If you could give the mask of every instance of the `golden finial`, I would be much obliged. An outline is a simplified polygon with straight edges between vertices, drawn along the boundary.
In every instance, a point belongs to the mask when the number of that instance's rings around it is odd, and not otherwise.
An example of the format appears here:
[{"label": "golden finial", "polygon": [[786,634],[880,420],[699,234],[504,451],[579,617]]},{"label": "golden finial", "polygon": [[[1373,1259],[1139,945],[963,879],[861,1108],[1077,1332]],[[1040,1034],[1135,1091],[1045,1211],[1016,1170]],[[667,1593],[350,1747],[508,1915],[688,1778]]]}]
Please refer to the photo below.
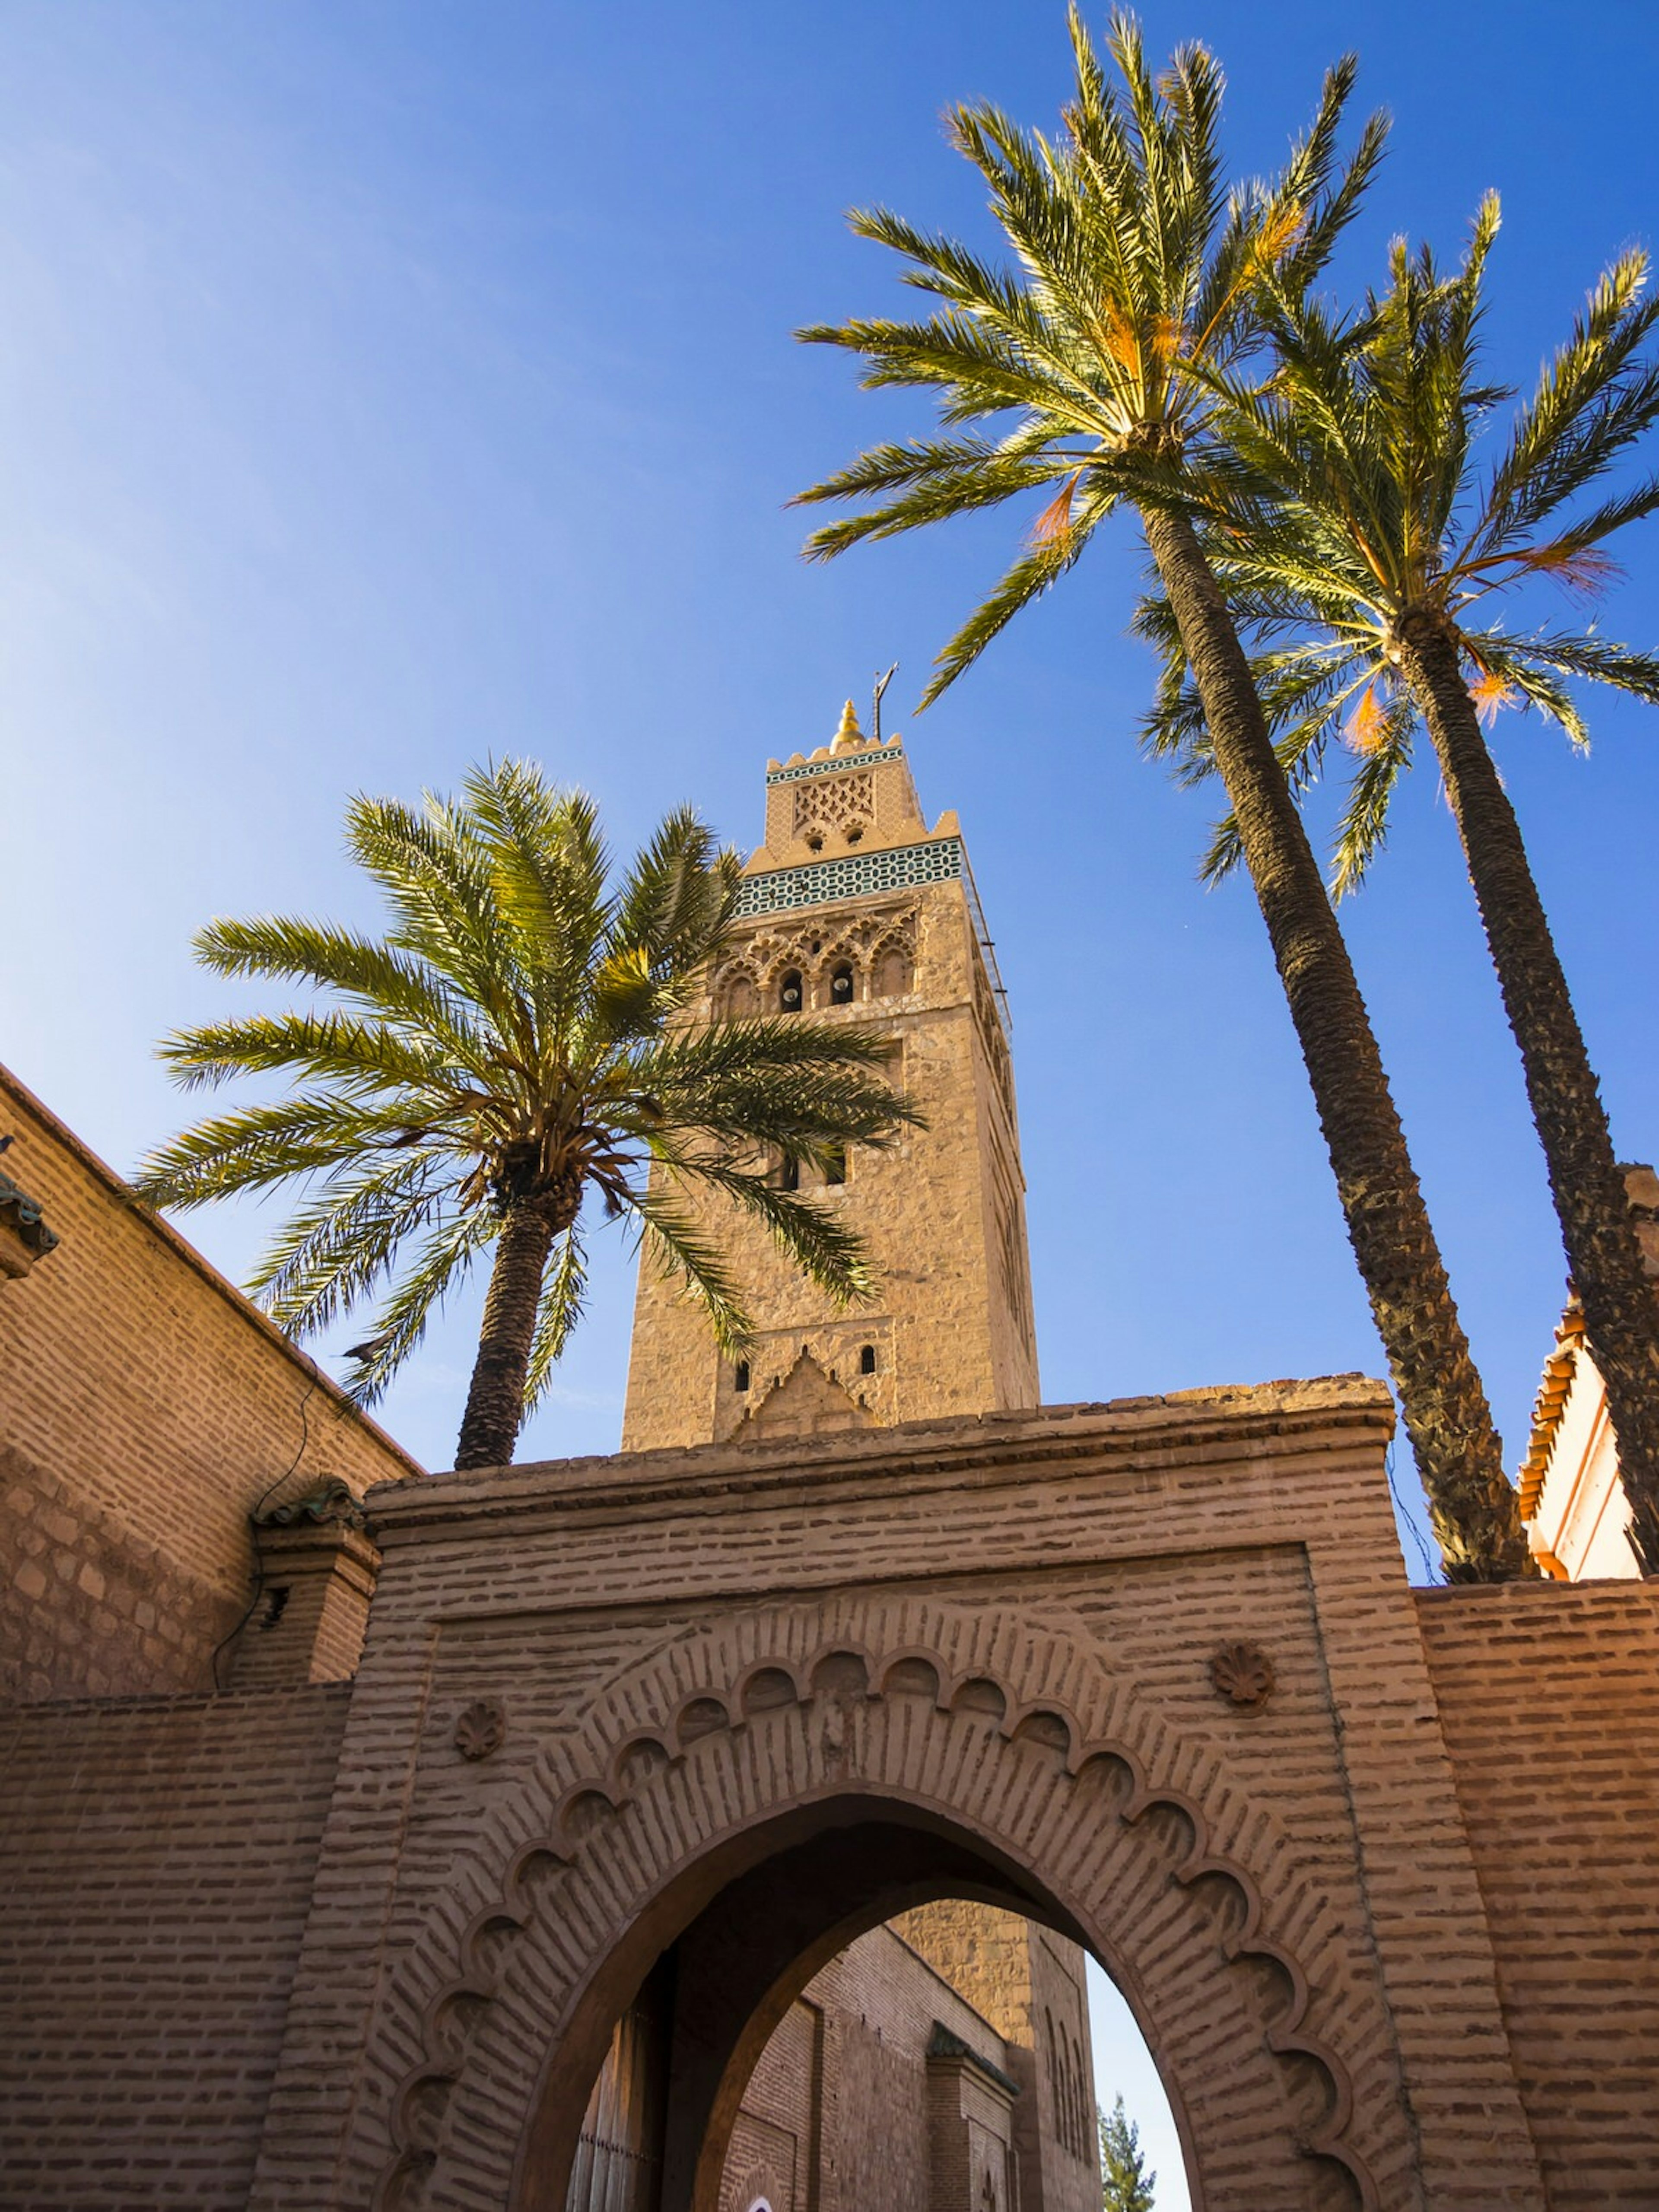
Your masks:
[{"label": "golden finial", "polygon": [[831,749],[837,751],[863,749],[866,742],[859,725],[854,702],[849,697],[845,704],[840,725]]}]

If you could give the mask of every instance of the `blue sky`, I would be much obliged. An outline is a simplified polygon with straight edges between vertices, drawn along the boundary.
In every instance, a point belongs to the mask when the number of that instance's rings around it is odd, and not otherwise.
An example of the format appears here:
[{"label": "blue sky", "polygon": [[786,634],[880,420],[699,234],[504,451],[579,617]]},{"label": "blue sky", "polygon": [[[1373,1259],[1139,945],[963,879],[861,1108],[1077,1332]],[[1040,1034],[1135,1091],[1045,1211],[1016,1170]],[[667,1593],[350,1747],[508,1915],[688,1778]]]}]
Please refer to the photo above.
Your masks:
[{"label": "blue sky", "polygon": [[[287,908],[369,919],[338,854],[344,793],[450,786],[481,755],[524,751],[595,793],[621,845],[688,796],[743,846],[758,838],[764,758],[828,739],[844,696],[897,658],[888,725],[905,728],[926,806],[960,810],[1012,999],[1045,1395],[1059,1401],[1379,1365],[1293,1042],[1248,889],[1194,886],[1207,810],[1135,752],[1149,669],[1122,632],[1138,562],[1127,527],[1008,635],[945,702],[912,723],[927,662],[1024,526],[1007,516],[809,570],[787,497],[874,437],[927,428],[919,405],[856,393],[846,362],[793,343],[793,326],[890,303],[888,258],[845,233],[847,205],[884,199],[918,222],[985,237],[972,176],[941,139],[942,105],[982,93],[1033,123],[1052,120],[1067,70],[1061,11],[1048,0],[848,0],[831,11],[743,3],[609,8],[289,0],[48,0],[0,7],[0,613],[9,833],[0,1049],[95,1148],[125,1168],[185,1111],[149,1056],[157,1034],[231,1002],[190,960],[190,933],[213,913]],[[1361,99],[1394,110],[1394,148],[1341,271],[1361,284],[1401,228],[1455,249],[1482,189],[1504,196],[1489,336],[1495,373],[1528,384],[1602,261],[1651,228],[1659,16],[1632,0],[1578,13],[1532,5],[1206,3],[1146,9],[1150,45],[1203,36],[1227,63],[1237,167],[1273,162],[1339,44],[1362,55]],[[1387,862],[1346,918],[1465,1317],[1515,1464],[1563,1285],[1559,1239],[1449,817],[1426,773],[1406,795]],[[1650,856],[1659,771],[1650,714],[1597,702],[1589,763],[1528,719],[1505,717],[1496,736],[1626,1158],[1659,1152],[1650,979],[1659,900]],[[619,1424],[631,1271],[617,1250],[527,1454],[610,1449]],[[388,1425],[434,1466],[451,1451],[474,1316],[463,1304],[384,1409]],[[1601,618],[1612,634],[1652,645],[1656,544],[1638,538]],[[269,1219],[249,1209],[185,1224],[211,1258],[239,1274]]]}]

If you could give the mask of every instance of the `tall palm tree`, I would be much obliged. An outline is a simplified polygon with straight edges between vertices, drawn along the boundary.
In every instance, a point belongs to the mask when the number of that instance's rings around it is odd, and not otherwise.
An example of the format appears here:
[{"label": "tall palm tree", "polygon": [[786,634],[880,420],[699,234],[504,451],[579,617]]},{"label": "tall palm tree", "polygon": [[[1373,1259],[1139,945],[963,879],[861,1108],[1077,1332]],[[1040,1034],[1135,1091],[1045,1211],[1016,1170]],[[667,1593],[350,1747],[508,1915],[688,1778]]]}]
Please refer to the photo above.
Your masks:
[{"label": "tall palm tree", "polygon": [[502,1465],[582,1310],[586,1269],[580,1213],[590,1193],[704,1304],[722,1348],[740,1349],[750,1323],[709,1216],[709,1200],[760,1218],[784,1252],[837,1302],[871,1294],[861,1245],[830,1211],[779,1186],[777,1158],[826,1170],[848,1143],[883,1146],[918,1116],[880,1073],[890,1047],[865,1030],[779,1017],[693,1029],[681,1019],[732,920],[741,869],[689,810],[671,814],[616,884],[591,800],[550,787],[531,763],[510,762],[470,774],[460,802],[428,797],[423,811],[360,796],[347,811],[348,849],[386,896],[392,925],[382,939],[295,918],[215,921],[197,938],[198,957],[223,975],[281,978],[322,994],[310,1010],[229,1018],[174,1034],[161,1053],[187,1090],[249,1074],[292,1078],[293,1095],[207,1120],[150,1155],[137,1182],[149,1202],[180,1208],[298,1179],[314,1188],[262,1261],[251,1287],[276,1321],[298,1335],[323,1328],[384,1284],[387,1287],[354,1377],[353,1395],[371,1403],[421,1340],[433,1310],[486,1249],[495,1255],[456,1465]]},{"label": "tall palm tree", "polygon": [[[1644,253],[1628,251],[1603,274],[1488,471],[1476,466],[1477,434],[1502,392],[1480,380],[1480,287],[1499,212],[1492,198],[1480,208],[1462,266],[1444,277],[1429,252],[1394,246],[1388,287],[1346,322],[1270,284],[1268,310],[1280,369],[1267,386],[1236,387],[1227,415],[1230,442],[1261,479],[1267,496],[1218,506],[1208,540],[1229,599],[1262,649],[1255,661],[1291,778],[1305,786],[1339,732],[1359,757],[1337,834],[1334,879],[1338,892],[1357,885],[1384,839],[1389,800],[1425,724],[1455,822],[1510,1025],[1518,1044],[1569,1264],[1607,1400],[1640,1552],[1650,1571],[1659,1571],[1659,1298],[1645,1271],[1597,1085],[1514,811],[1482,732],[1504,705],[1535,706],[1582,746],[1589,736],[1567,683],[1587,678],[1659,703],[1659,658],[1632,652],[1589,629],[1522,630],[1487,619],[1497,598],[1542,578],[1594,590],[1612,573],[1604,541],[1659,506],[1659,479],[1608,492],[1607,474],[1659,416],[1659,366],[1644,349],[1659,317]],[[1158,738],[1202,769],[1201,703],[1180,678],[1178,647]],[[1209,865],[1219,873],[1237,848],[1225,824]]]},{"label": "tall palm tree", "polygon": [[[809,501],[866,501],[866,510],[817,531],[807,549],[817,557],[1048,488],[1054,492],[1008,573],[943,651],[925,705],[959,675],[1012,617],[1073,566],[1097,526],[1122,503],[1138,509],[1154,562],[1176,613],[1308,1069],[1353,1247],[1402,1405],[1449,1575],[1497,1577],[1520,1571],[1525,1550],[1492,1417],[1460,1325],[1362,998],[1294,800],[1279,767],[1238,636],[1188,510],[1190,501],[1231,463],[1213,434],[1213,380],[1241,371],[1259,340],[1253,296],[1269,270],[1291,291],[1312,282],[1381,155],[1382,126],[1373,119],[1345,168],[1335,150],[1352,62],[1332,70],[1313,126],[1272,185],[1227,192],[1217,139],[1222,75],[1202,47],[1184,47],[1155,82],[1133,21],[1115,17],[1109,46],[1123,83],[1115,91],[1073,9],[1076,88],[1057,142],[1024,131],[985,103],[951,111],[951,137],[989,185],[991,210],[1015,256],[1012,267],[991,264],[954,240],[928,236],[884,210],[854,214],[853,228],[905,258],[905,281],[940,303],[927,320],[857,319],[801,333],[864,356],[866,385],[929,388],[951,436],[878,447],[801,496]],[[995,438],[962,427],[1000,419]]]}]

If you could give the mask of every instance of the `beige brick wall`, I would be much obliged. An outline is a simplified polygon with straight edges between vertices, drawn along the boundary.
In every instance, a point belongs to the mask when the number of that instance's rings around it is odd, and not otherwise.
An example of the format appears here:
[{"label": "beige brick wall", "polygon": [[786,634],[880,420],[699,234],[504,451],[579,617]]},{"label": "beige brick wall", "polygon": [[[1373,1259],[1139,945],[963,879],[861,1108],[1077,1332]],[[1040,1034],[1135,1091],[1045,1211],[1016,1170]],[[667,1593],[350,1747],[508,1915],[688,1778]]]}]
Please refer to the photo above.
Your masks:
[{"label": "beige brick wall", "polygon": [[1091,2044],[1085,1992],[1084,1954],[1076,1943],[1019,1916],[968,1899],[946,1899],[900,1916],[894,1929],[994,2027],[1004,2043],[1003,2065],[1021,2087],[1013,2112],[1013,2136],[1021,2170],[1023,2212],[1096,2212],[1098,2191]]},{"label": "beige brick wall", "polygon": [[132,1201],[125,1186],[11,1076],[0,1069],[0,1125],[15,1137],[5,1165],[62,1241],[23,1278],[0,1286],[0,1698],[149,1692],[205,1687],[212,1649],[239,1620],[251,1589],[250,1508],[275,1483],[271,1503],[333,1473],[356,1491],[416,1471],[414,1463],[173,1231]]},{"label": "beige brick wall", "polygon": [[1496,1952],[1500,1996],[1522,2091],[1548,2185],[1551,2212],[1642,2212],[1659,2202],[1659,1583],[1530,1583],[1419,1593],[1418,1603],[1440,1713]]},{"label": "beige brick wall", "polygon": [[[776,2212],[816,2212],[822,2201],[817,2184],[821,2140],[820,2136],[823,2012],[809,1996],[795,2001],[770,2038],[752,2075],[734,2127],[720,2190],[720,2212],[747,2212],[762,2197]],[[893,2212],[908,2212],[908,2205],[900,2199]]]},{"label": "beige brick wall", "polygon": [[775,2032],[752,2075],[726,2159],[720,2193],[721,2212],[744,2212],[763,2194],[776,2212],[930,2212],[927,2050],[937,2022],[988,2063],[1006,2070],[1003,2041],[981,2016],[895,1933],[882,1926],[857,1939],[815,1977]]},{"label": "beige brick wall", "polygon": [[147,2206],[238,2212],[246,2199],[303,1929],[349,1692],[333,1686],[237,1695],[15,1708],[0,1720],[0,2203],[35,2212],[132,2212]]},{"label": "beige brick wall", "polygon": [[[615,2015],[599,1974],[621,1945],[671,1941],[669,1885],[786,1813],[886,1799],[1000,1856],[1096,1945],[1144,2023],[1212,2210],[1542,2211],[1545,2203],[1504,2031],[1491,1940],[1393,1524],[1382,1456],[1391,1422],[1385,1393],[1353,1379],[851,1433],[830,1443],[720,1446],[404,1484],[374,1501],[386,1562],[346,1743],[352,1788],[336,1802],[254,2200],[261,2212],[373,2188],[436,2148],[429,2196],[507,2205],[514,2145],[580,2113],[592,2071],[568,2099],[538,2101],[566,2043],[598,2060]],[[1260,1711],[1218,1696],[1209,1658],[1240,1638],[1269,1655],[1277,1686]],[[501,1751],[475,1765],[454,1749],[456,1716],[493,1697],[507,1715]],[[486,1970],[490,1990],[455,2076],[447,1991]],[[815,1687],[821,1654],[867,1653],[871,1695]]]},{"label": "beige brick wall", "polygon": [[[1198,1395],[844,1437],[833,1447],[725,1448],[408,1483],[376,1501],[387,1565],[330,1802],[342,1690],[15,1709],[6,1722],[3,1948],[0,2201],[46,2207],[361,2203],[436,2130],[429,2202],[505,2205],[547,2057],[580,2022],[596,1974],[680,1879],[742,1833],[845,1799],[884,1801],[983,1845],[1089,1934],[1143,2017],[1212,2210],[1637,2212],[1659,2166],[1659,1924],[1650,1868],[1659,1793],[1659,1591],[1633,1584],[1412,1593],[1400,1571],[1381,1461],[1388,1407],[1373,1387],[1352,1383]],[[822,2124],[823,2212],[854,2212],[902,2166],[896,2136],[866,2160],[869,2113],[895,2112],[904,1998],[880,2014],[844,1978],[836,2008],[810,1984],[778,2083],[753,2089],[744,2156],[787,2148],[787,2187],[803,2206],[811,2035],[848,2023]],[[1218,1698],[1206,1656],[1240,1637],[1269,1655],[1276,1687],[1259,1711]],[[468,1759],[456,1722],[486,1698],[506,1714],[500,1750]],[[1073,1954],[1044,1940],[1033,1996],[1063,1994]]]}]

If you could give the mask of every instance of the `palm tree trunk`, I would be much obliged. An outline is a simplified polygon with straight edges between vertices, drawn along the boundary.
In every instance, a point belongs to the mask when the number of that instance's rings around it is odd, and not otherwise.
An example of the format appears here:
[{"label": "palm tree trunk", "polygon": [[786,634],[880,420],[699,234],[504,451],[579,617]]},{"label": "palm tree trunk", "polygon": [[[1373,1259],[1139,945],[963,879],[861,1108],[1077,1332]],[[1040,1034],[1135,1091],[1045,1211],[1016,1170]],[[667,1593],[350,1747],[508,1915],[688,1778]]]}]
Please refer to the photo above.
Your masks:
[{"label": "palm tree trunk", "polygon": [[1274,753],[1237,630],[1190,523],[1182,514],[1147,510],[1142,516],[1150,547],[1175,613],[1304,1059],[1352,1243],[1401,1403],[1449,1579],[1500,1580],[1524,1571],[1528,1558],[1515,1493],[1504,1474],[1501,1444],[1462,1331],[1356,977],[1298,811]]},{"label": "palm tree trunk", "polygon": [[1659,1571],[1659,1293],[1647,1275],[1601,1100],[1516,819],[1484,738],[1462,671],[1456,639],[1440,617],[1425,611],[1402,616],[1394,629],[1402,670],[1428,723],[1461,838],[1509,1022],[1520,1049],[1531,1110],[1542,1146],[1570,1271],[1583,1310],[1589,1347],[1602,1376],[1638,1552],[1649,1573]]},{"label": "palm tree trunk", "polygon": [[526,1378],[546,1267],[555,1237],[574,1220],[574,1209],[556,1195],[525,1197],[510,1203],[496,1247],[477,1352],[456,1455],[458,1470],[510,1464],[523,1419]]}]

